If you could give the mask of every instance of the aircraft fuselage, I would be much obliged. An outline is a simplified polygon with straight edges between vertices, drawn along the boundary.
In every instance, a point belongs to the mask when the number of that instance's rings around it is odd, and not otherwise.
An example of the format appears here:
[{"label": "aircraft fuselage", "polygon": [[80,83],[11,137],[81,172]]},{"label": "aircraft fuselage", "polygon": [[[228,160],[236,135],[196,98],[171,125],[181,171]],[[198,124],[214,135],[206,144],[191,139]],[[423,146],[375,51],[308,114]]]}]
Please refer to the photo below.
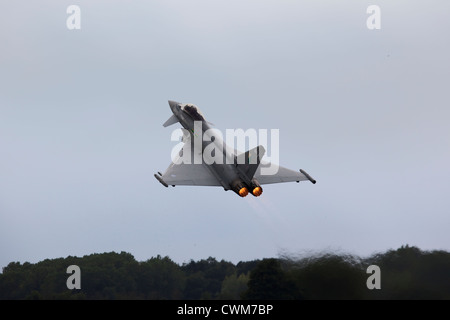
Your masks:
[{"label": "aircraft fuselage", "polygon": [[[188,110],[189,106],[183,109],[178,103],[170,101],[169,103],[172,111],[179,121],[179,123],[191,134],[191,149],[194,157],[194,153],[202,159],[202,165],[206,166],[217,179],[225,190],[232,190],[242,197],[253,191],[253,195],[258,196],[262,193],[262,189],[257,180],[246,177],[245,173],[241,172],[238,167],[235,153],[230,151],[221,137],[217,135],[211,134],[211,127],[201,114],[198,114],[196,110]],[[204,163],[202,155],[206,147],[213,142],[216,146],[215,150],[222,150],[222,154],[223,160],[221,164],[216,163],[208,164]],[[201,132],[196,132],[199,128],[201,126]],[[197,149],[201,144],[201,150]],[[233,159],[229,160],[231,156]]]}]

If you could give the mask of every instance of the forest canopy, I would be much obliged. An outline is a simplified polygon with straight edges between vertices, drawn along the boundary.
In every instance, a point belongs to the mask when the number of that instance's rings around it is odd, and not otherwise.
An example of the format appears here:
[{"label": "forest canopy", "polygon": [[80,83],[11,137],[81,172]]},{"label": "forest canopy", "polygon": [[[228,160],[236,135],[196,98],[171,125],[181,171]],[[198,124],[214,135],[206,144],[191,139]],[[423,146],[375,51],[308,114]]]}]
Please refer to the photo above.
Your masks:
[{"label": "forest canopy", "polygon": [[[285,256],[277,258],[248,261],[242,261],[236,264],[223,260],[219,261],[212,257],[197,261],[192,260],[187,263],[177,264],[168,257],[157,256],[141,262],[136,260],[130,253],[124,252],[118,253],[114,252],[45,260],[34,264],[13,262],[4,267],[0,276],[0,299],[144,299],[165,300],[178,299],[197,300],[201,299],[254,300],[353,299],[450,299],[450,253],[445,251],[423,251],[416,247],[403,246],[396,250],[392,250],[365,258],[344,254],[324,253],[296,258]],[[66,269],[73,264],[80,267],[80,289],[68,289],[66,282],[71,275]],[[380,289],[368,289],[368,283],[372,274],[366,270],[373,264],[379,267],[379,275]]]}]

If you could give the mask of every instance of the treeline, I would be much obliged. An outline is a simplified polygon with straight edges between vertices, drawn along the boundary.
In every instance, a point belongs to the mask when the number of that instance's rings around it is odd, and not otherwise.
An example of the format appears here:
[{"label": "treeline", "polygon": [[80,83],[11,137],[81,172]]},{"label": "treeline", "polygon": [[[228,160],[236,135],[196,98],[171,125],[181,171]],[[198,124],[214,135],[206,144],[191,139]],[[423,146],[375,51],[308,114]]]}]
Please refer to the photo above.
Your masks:
[{"label": "treeline", "polygon": [[[132,255],[127,252],[95,254],[82,257],[69,257],[42,261],[35,264],[11,262],[0,275],[0,299],[196,299],[280,299],[285,300],[300,299],[450,299],[450,253],[443,251],[422,251],[418,248],[406,246],[364,259],[352,255],[324,254],[298,258],[286,257],[240,262],[235,264],[223,260],[219,261],[211,257],[205,260],[193,261],[180,265],[174,262],[168,257],[157,256],[143,262],[136,261]],[[69,265],[76,265],[80,267],[81,289],[68,290],[66,283],[70,275],[66,273]],[[380,269],[379,277],[381,289],[368,289],[367,282],[373,283],[372,274],[366,272],[369,265],[377,265]]]}]

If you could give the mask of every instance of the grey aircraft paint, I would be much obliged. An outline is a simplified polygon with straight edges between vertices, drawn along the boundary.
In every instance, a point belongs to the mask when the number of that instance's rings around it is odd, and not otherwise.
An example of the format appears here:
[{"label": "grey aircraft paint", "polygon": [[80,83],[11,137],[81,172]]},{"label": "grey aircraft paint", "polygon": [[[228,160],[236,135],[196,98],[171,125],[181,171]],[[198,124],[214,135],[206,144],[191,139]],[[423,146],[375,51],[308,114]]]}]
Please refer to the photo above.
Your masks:
[{"label": "grey aircraft paint", "polygon": [[[203,135],[212,128],[196,105],[190,104],[185,104],[169,100],[169,104],[173,114],[162,126],[167,127],[178,122],[189,132],[189,136],[184,138],[185,143],[178,157],[183,157],[186,151],[190,152],[190,161],[186,163],[172,163],[163,175],[159,173],[154,175],[157,180],[166,187],[180,185],[222,186],[226,191],[232,190],[243,198],[249,193],[255,196],[260,196],[262,192],[262,184],[309,180],[315,184],[315,180],[302,169],[298,172],[280,166],[274,175],[261,175],[261,160],[266,152],[263,146],[259,146],[241,155],[236,149],[231,153],[222,138],[217,135],[210,139],[203,139]],[[206,147],[212,143],[222,152],[222,163],[216,163],[206,164],[203,160],[203,155]],[[201,133],[195,131],[195,122],[201,123]],[[196,140],[202,142],[195,144]]]}]

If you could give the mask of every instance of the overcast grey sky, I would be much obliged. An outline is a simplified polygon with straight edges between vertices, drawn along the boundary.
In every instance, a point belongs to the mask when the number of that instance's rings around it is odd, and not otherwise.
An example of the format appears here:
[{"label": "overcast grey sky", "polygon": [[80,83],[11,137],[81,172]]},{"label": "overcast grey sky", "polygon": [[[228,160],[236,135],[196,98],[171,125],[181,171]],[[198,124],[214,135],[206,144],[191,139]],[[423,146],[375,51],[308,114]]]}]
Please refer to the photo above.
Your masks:
[{"label": "overcast grey sky", "polygon": [[[141,261],[161,253],[180,263],[212,256],[234,262],[276,256],[283,252],[298,254],[311,251],[338,250],[365,256],[409,243],[424,249],[450,249],[450,100],[450,1],[436,1],[292,1],[224,1],[113,1],[109,0],[31,1],[3,0],[0,9],[0,268],[12,261],[36,262],[44,259],[113,251],[128,251]],[[220,188],[194,187],[165,188],[152,176],[169,165],[171,148],[177,143],[170,140],[172,128],[161,127],[170,115],[168,99],[198,104],[208,120],[224,131],[228,128],[280,128],[280,164],[293,169],[303,168],[319,182],[315,186],[308,182],[265,186],[263,196],[241,198]],[[81,7],[81,30],[66,29],[66,8],[73,3]],[[381,31],[366,28],[367,7],[373,3],[381,7]]]}]

